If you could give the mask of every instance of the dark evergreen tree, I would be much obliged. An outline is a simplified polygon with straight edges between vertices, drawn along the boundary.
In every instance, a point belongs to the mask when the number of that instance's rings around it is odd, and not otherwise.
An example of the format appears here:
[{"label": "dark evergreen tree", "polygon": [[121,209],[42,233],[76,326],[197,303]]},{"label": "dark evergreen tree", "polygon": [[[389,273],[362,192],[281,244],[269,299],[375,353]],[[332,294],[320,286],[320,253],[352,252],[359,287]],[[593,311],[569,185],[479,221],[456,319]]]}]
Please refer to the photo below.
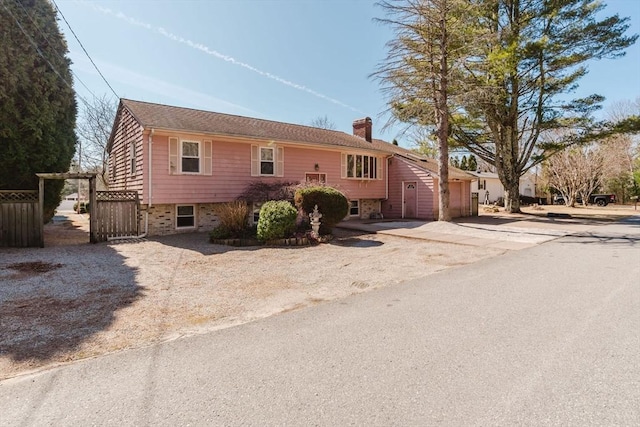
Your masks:
[{"label": "dark evergreen tree", "polygon": [[466,155],[463,155],[463,156],[460,162],[460,169],[464,170],[468,170],[468,161]]},{"label": "dark evergreen tree", "polygon": [[[48,0],[31,0],[7,1],[1,0],[0,5],[0,189],[38,189],[38,179],[35,174],[41,172],[67,172],[75,151],[76,137],[74,132],[77,108],[70,69],[70,61],[66,56],[68,52],[66,43],[57,24],[55,11]],[[45,183],[45,219],[50,218],[59,202],[64,181],[52,180]]]},{"label": "dark evergreen tree", "polygon": [[468,159],[468,165],[467,170],[472,171],[476,171],[478,167],[477,161],[476,157],[472,154],[471,154]]}]

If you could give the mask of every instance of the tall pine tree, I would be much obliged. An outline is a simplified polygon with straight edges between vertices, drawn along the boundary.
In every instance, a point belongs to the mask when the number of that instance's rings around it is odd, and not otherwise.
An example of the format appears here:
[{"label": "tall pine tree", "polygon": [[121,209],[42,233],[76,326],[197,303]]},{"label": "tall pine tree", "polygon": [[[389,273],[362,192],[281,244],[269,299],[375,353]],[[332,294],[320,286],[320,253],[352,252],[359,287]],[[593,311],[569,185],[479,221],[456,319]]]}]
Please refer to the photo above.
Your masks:
[{"label": "tall pine tree", "polygon": [[[628,35],[628,18],[600,16],[604,6],[599,0],[556,0],[550,1],[505,0],[388,0],[380,2],[392,15],[384,21],[393,27],[396,36],[389,43],[390,53],[377,75],[386,83],[391,114],[399,121],[430,127],[438,137],[440,147],[446,150],[445,137],[486,163],[493,165],[505,189],[505,207],[508,212],[519,212],[519,178],[527,171],[564,147],[603,137],[619,131],[630,130],[638,131],[640,124],[637,117],[628,119],[625,124],[595,123],[591,113],[600,107],[603,98],[597,94],[573,100],[569,97],[587,71],[589,60],[622,57],[625,49],[636,41],[637,35]],[[552,139],[563,131],[561,140]]]},{"label": "tall pine tree", "polygon": [[388,94],[390,109],[394,120],[432,128],[438,147],[437,151],[439,184],[438,211],[438,221],[451,221],[449,209],[450,193],[448,180],[450,124],[449,118],[459,105],[459,98],[466,92],[459,77],[461,67],[469,56],[474,38],[470,27],[463,24],[475,7],[468,0],[383,0],[379,3],[388,16],[378,21],[390,26],[397,36],[387,43],[388,53],[385,60],[374,74],[382,83],[384,91]]},{"label": "tall pine tree", "polygon": [[[600,15],[606,5],[598,0],[564,0],[542,1],[508,0],[474,0],[481,8],[480,19],[467,22],[482,32],[478,38],[484,43],[473,62],[468,63],[466,79],[469,90],[463,108],[451,119],[454,138],[476,156],[494,166],[505,190],[505,209],[509,212],[519,212],[519,178],[529,169],[563,148],[611,134],[622,126],[595,123],[591,113],[599,108],[604,97],[596,94],[574,100],[569,96],[576,88],[581,77],[586,74],[588,61],[623,56],[625,49],[636,41],[638,35],[627,35],[628,19],[615,15],[607,17]],[[559,140],[553,135],[564,135]]]},{"label": "tall pine tree", "polygon": [[[38,189],[38,179],[35,174],[41,172],[67,172],[75,150],[76,136],[74,131],[77,110],[70,69],[70,61],[66,56],[68,52],[66,43],[57,24],[55,12],[48,0],[0,0],[0,189]],[[55,180],[45,182],[45,218],[49,219],[60,200],[60,195],[64,182]]]}]

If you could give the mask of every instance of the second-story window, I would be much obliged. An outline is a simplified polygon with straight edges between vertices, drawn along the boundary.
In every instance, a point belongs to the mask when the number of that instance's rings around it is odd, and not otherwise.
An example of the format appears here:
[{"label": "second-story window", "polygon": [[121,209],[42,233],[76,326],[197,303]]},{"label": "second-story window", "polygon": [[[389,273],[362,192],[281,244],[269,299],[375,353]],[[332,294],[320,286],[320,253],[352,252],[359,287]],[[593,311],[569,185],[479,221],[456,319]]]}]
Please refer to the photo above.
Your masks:
[{"label": "second-story window", "polygon": [[260,147],[260,175],[275,175],[274,158],[274,149],[270,147]]},{"label": "second-story window", "polygon": [[280,177],[284,175],[284,147],[278,146],[270,143],[268,146],[252,145],[251,148],[251,176],[278,176]]},{"label": "second-story window", "polygon": [[192,141],[182,141],[181,150],[181,171],[184,173],[200,173],[200,143]]},{"label": "second-story window", "polygon": [[348,154],[346,157],[346,178],[369,179],[378,179],[378,158],[373,156]]}]

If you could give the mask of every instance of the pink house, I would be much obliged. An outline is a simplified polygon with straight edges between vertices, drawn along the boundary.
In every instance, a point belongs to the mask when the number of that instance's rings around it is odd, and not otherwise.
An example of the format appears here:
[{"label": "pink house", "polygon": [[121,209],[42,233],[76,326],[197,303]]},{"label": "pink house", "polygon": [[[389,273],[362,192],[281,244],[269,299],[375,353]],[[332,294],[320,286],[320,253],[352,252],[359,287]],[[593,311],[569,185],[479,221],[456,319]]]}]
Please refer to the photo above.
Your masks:
[{"label": "pink house", "polygon": [[[388,196],[381,204],[382,212],[385,218],[413,218],[429,220],[437,219],[439,212],[439,184],[438,165],[436,160],[421,155],[412,151],[377,140],[374,140],[375,145],[381,145],[393,153],[393,157],[389,159],[387,168],[389,187]],[[465,171],[449,166],[450,213],[453,218],[471,215],[471,182],[476,178]]]},{"label": "pink house", "polygon": [[[352,135],[341,132],[285,123],[122,99],[119,106],[107,149],[109,156],[109,186],[111,190],[136,190],[139,194],[142,212],[147,216],[149,236],[182,232],[211,230],[217,225],[216,208],[221,203],[235,200],[249,184],[257,180],[265,182],[286,181],[302,182],[312,180],[322,181],[341,190],[351,200],[350,217],[365,218],[381,213],[386,217],[412,217],[411,207],[400,209],[403,197],[410,197],[409,182],[415,182],[417,190],[415,194],[416,218],[433,219],[433,201],[437,195],[425,196],[422,192],[433,193],[436,176],[421,166],[422,157],[412,160],[410,151],[371,137],[371,118],[354,121]],[[416,161],[414,179],[398,166]],[[462,188],[460,197],[468,197],[468,191]],[[469,205],[460,203],[461,212]]]}]

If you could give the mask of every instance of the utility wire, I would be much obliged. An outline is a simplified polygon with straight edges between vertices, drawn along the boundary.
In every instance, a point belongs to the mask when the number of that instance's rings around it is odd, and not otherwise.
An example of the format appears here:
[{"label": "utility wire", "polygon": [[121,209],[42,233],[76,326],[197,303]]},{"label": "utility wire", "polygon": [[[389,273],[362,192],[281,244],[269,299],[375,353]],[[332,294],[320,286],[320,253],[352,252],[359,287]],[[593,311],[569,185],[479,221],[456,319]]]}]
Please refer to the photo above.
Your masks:
[{"label": "utility wire", "polygon": [[56,75],[74,92],[76,96],[88,106],[92,106],[88,102],[75,91],[71,83],[68,82],[60,73],[51,62],[47,59],[43,53],[26,31],[20,22],[17,18],[6,5],[3,0],[0,2],[7,12],[14,20],[22,32],[30,43],[34,48],[41,58],[42,57]]},{"label": "utility wire", "polygon": [[60,9],[55,1],[56,0],[51,0],[54,5],[56,9],[67,25],[72,34],[77,41],[84,52],[98,73],[107,85],[112,92],[116,97],[117,99],[121,99],[120,98],[99,69],[83,45],[72,28]]},{"label": "utility wire", "polygon": [[[15,0],[16,3],[20,5],[25,14],[29,19],[34,26],[40,33],[44,39],[48,41],[48,39],[46,35],[40,28],[31,16],[20,0]],[[98,98],[95,94],[80,78],[71,68],[70,71],[73,75],[74,77],[94,98]],[[57,52],[55,53],[64,60],[67,60]]]}]

